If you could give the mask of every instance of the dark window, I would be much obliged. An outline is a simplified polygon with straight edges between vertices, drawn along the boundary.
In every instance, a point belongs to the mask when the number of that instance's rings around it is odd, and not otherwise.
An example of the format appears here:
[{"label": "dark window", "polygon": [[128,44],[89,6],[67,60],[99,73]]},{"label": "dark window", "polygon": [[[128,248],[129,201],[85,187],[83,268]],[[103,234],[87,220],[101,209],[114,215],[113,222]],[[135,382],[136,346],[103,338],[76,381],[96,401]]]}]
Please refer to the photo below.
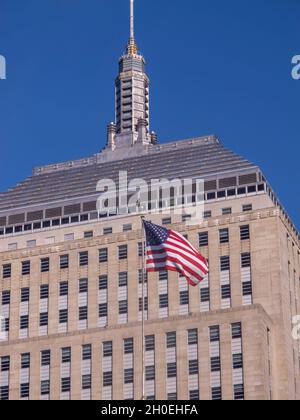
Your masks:
[{"label": "dark window", "polygon": [[124,372],[124,384],[132,384],[134,381],[134,371],[131,367],[130,369],[125,369]]},{"label": "dark window", "polygon": [[236,190],[234,189],[230,189],[232,190],[227,190],[227,196],[230,197],[237,195],[236,194]]},{"label": "dark window", "polygon": [[111,387],[113,382],[112,379],[112,372],[104,372],[103,375],[103,387],[107,387],[107,386]]},{"label": "dark window", "polygon": [[143,244],[144,243],[140,242],[138,244],[138,256],[141,257],[143,256]]},{"label": "dark window", "polygon": [[43,299],[48,299],[49,295],[49,285],[41,285],[40,288],[40,297],[41,301]]},{"label": "dark window", "polygon": [[126,272],[122,272],[124,273],[119,273],[119,287],[127,287],[128,283],[128,273]]},{"label": "dark window", "polygon": [[238,195],[242,195],[246,194],[246,188],[244,187],[240,187],[242,188],[238,188],[237,193]]},{"label": "dark window", "polygon": [[226,191],[225,190],[223,191],[218,191],[217,194],[217,198],[225,198],[226,196]]},{"label": "dark window", "polygon": [[210,328],[210,342],[215,342],[220,341],[220,330],[219,326],[213,326],[211,327]]},{"label": "dark window", "polygon": [[212,400],[222,400],[222,392],[220,387],[216,387],[212,388]]},{"label": "dark window", "polygon": [[180,305],[188,305],[189,303],[189,292],[187,291],[182,291],[184,292],[180,292]]},{"label": "dark window", "polygon": [[118,247],[118,252],[119,260],[124,260],[128,258],[128,247],[127,245],[123,245]]},{"label": "dark window", "polygon": [[80,252],[79,255],[79,264],[82,268],[82,266],[87,266],[89,262],[88,255],[88,251],[83,251],[85,252]]},{"label": "dark window", "polygon": [[85,307],[80,307],[79,310],[79,321],[84,321],[88,319],[88,310],[87,306],[83,306]]},{"label": "dark window", "polygon": [[50,366],[50,362],[51,354],[50,350],[45,350],[41,352],[41,366]]},{"label": "dark window", "polygon": [[99,281],[99,290],[107,290],[108,286],[108,278],[105,274],[104,276],[100,276]]},{"label": "dark window", "polygon": [[246,189],[248,189],[248,193],[255,193],[256,191],[256,186],[250,186]]},{"label": "dark window", "polygon": [[242,384],[238,385],[234,385],[234,400],[244,400],[244,385]]},{"label": "dark window", "polygon": [[216,193],[214,192],[210,192],[212,193],[208,193],[207,196],[207,200],[212,200],[216,198]]},{"label": "dark window", "polygon": [[29,316],[27,315],[25,315],[20,317],[20,328],[21,330],[28,329],[29,323]]},{"label": "dark window", "polygon": [[177,393],[169,393],[167,397],[167,400],[170,401],[176,401],[177,399]]},{"label": "dark window", "polygon": [[23,353],[25,354],[21,354],[21,369],[26,369],[30,368],[30,353]]},{"label": "dark window", "polygon": [[28,275],[30,275],[30,270],[31,266],[30,261],[23,261],[22,264],[22,274],[23,276]]},{"label": "dark window", "polygon": [[224,299],[230,299],[231,297],[231,286],[229,285],[222,285],[221,288],[221,298]]},{"label": "dark window", "polygon": [[49,272],[50,266],[50,262],[49,258],[43,258],[40,263],[41,265],[41,271],[42,273],[47,272]]},{"label": "dark window", "polygon": [[68,282],[61,282],[59,286],[60,290],[60,296],[67,296],[68,294]]},{"label": "dark window", "polygon": [[123,232],[133,231],[132,230],[132,225],[131,224],[127,224],[123,226]]},{"label": "dark window", "polygon": [[225,229],[221,229],[219,232],[220,242],[221,244],[228,243],[229,241],[229,229],[227,228]]},{"label": "dark window", "polygon": [[170,218],[165,218],[163,219],[162,220],[162,225],[170,225],[172,223],[172,219]]},{"label": "dark window", "polygon": [[3,291],[2,295],[2,299],[1,301],[3,306],[6,305],[10,305],[10,291]]},{"label": "dark window", "polygon": [[189,375],[195,375],[199,373],[199,367],[198,360],[190,360],[189,363]]},{"label": "dark window", "polygon": [[177,376],[177,364],[175,363],[168,363],[167,366],[167,377],[169,378],[173,378]]},{"label": "dark window", "polygon": [[122,300],[124,301],[119,301],[119,315],[123,315],[128,313],[128,304],[127,300]]},{"label": "dark window", "polygon": [[11,278],[11,264],[6,264],[4,265],[3,266],[3,279]]},{"label": "dark window", "polygon": [[188,345],[193,345],[198,344],[198,330],[196,329],[191,329],[193,330],[188,330]]},{"label": "dark window", "polygon": [[203,214],[203,218],[206,219],[213,217],[212,216],[212,212],[210,211],[205,211]]},{"label": "dark window", "polygon": [[248,205],[243,205],[242,209],[244,213],[245,212],[248,212],[253,210],[253,208],[252,204],[246,204]]},{"label": "dark window", "polygon": [[68,309],[63,309],[59,311],[59,322],[60,324],[64,324],[68,323]]},{"label": "dark window", "polygon": [[108,316],[108,304],[106,303],[102,304],[99,304],[99,314],[98,312],[99,318],[104,318]]},{"label": "dark window", "polygon": [[41,381],[41,395],[49,395],[50,393],[50,381],[48,380],[44,380],[46,381]]},{"label": "dark window", "polygon": [[241,354],[234,354],[233,357],[233,369],[242,369],[243,367],[243,355]]},{"label": "dark window", "polygon": [[91,389],[91,375],[89,374],[85,375],[83,375],[82,378],[82,390],[86,390]]},{"label": "dark window", "polygon": [[161,309],[168,308],[168,295],[166,294],[162,295],[160,295],[159,298],[159,308]]},{"label": "dark window", "polygon": [[245,240],[249,240],[250,238],[250,229],[249,225],[244,225],[246,226],[241,226],[240,229],[240,238],[242,241]]},{"label": "dark window", "polygon": [[87,293],[88,291],[88,279],[80,279],[79,282],[79,293]]},{"label": "dark window", "polygon": [[166,337],[167,343],[167,348],[176,348],[176,332],[169,332],[171,333],[167,333]]},{"label": "dark window", "polygon": [[1,357],[1,372],[8,372],[10,369],[10,356],[3,356],[5,357]]},{"label": "dark window", "polygon": [[104,236],[105,235],[109,235],[113,233],[113,229],[110,227],[106,228],[104,228],[103,231]]},{"label": "dark window", "polygon": [[84,233],[84,238],[87,239],[92,238],[94,235],[93,231],[87,231],[85,232]]},{"label": "dark window", "polygon": [[229,256],[224,256],[220,258],[220,270],[223,271],[229,271],[230,269],[230,260]]},{"label": "dark window", "polygon": [[29,398],[30,390],[29,383],[22,383],[20,386],[20,398]]},{"label": "dark window", "polygon": [[241,323],[235,323],[233,324],[232,325],[232,339],[237,339],[242,338],[242,327]]},{"label": "dark window", "polygon": [[203,247],[208,246],[208,232],[201,232],[203,233],[199,233],[199,247]]},{"label": "dark window", "polygon": [[243,296],[251,296],[253,292],[252,287],[252,282],[250,281],[248,282],[243,282],[243,286],[242,284],[243,290]]},{"label": "dark window", "polygon": [[241,254],[241,264],[242,268],[252,267],[251,266],[251,257],[250,253],[245,253]]},{"label": "dark window", "polygon": [[62,363],[70,363],[71,361],[71,348],[69,347],[65,348],[62,348],[61,353],[61,359]]},{"label": "dark window", "polygon": [[212,357],[211,360],[211,372],[219,372],[221,369],[221,364],[220,357]]},{"label": "dark window", "polygon": [[48,312],[44,312],[46,313],[40,313],[40,321],[39,323],[40,327],[47,326],[48,326]]},{"label": "dark window", "polygon": [[168,280],[168,271],[160,271],[159,274],[159,281],[164,281]]},{"label": "dark window", "polygon": [[150,335],[145,337],[145,351],[154,351],[155,349],[155,337],[154,335]]},{"label": "dark window", "polygon": [[65,269],[69,268],[69,255],[61,255],[60,258],[60,269]]},{"label": "dark window", "polygon": [[85,345],[83,345],[82,348],[82,360],[91,360],[92,356],[92,346],[89,344]]},{"label": "dark window", "polygon": [[69,377],[67,378],[61,378],[61,391],[62,393],[66,392],[70,392],[71,390],[71,378]]},{"label": "dark window", "polygon": [[124,354],[133,354],[134,350],[134,342],[133,338],[128,338],[130,339],[125,339],[124,342]]},{"label": "dark window", "polygon": [[192,390],[194,391],[190,391],[189,394],[190,400],[199,400],[199,390]]},{"label": "dark window", "polygon": [[4,386],[0,387],[0,400],[9,400],[9,387],[7,386]]},{"label": "dark window", "polygon": [[204,289],[200,289],[200,295],[201,303],[209,302],[210,300],[210,288],[202,288]]},{"label": "dark window", "polygon": [[[145,297],[144,300],[144,311],[148,311],[148,297]],[[142,312],[143,310],[143,299],[141,298],[139,298],[139,312]]]},{"label": "dark window", "polygon": [[21,303],[28,302],[29,302],[30,290],[29,288],[22,288],[21,291]]},{"label": "dark window", "polygon": [[111,341],[109,342],[104,342],[103,345],[103,357],[112,357],[113,353],[113,345]]},{"label": "dark window", "polygon": [[154,381],[155,379],[155,366],[146,366],[145,371],[145,377],[146,381]]},{"label": "dark window", "polygon": [[106,248],[101,248],[103,249],[99,249],[99,263],[104,263],[108,262],[108,249]]},{"label": "dark window", "polygon": [[226,208],[222,209],[222,215],[231,215],[232,213],[232,208]]}]

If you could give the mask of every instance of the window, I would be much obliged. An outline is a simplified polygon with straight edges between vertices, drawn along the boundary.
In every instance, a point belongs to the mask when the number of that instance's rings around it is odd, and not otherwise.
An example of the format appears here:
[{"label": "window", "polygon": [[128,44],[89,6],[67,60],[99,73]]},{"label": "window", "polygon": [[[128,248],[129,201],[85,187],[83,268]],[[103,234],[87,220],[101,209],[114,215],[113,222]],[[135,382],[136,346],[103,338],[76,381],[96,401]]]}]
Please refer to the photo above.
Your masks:
[{"label": "window", "polygon": [[131,367],[130,369],[125,369],[124,372],[124,384],[132,384],[134,381],[134,371]]},{"label": "window", "polygon": [[253,208],[252,204],[246,204],[248,205],[243,205],[242,210],[244,212],[248,212],[253,210]]},{"label": "window", "polygon": [[49,295],[49,285],[41,285],[40,288],[40,297],[41,301],[43,299],[48,299]]},{"label": "window", "polygon": [[145,351],[154,351],[155,349],[155,337],[154,335],[150,335],[145,337]]},{"label": "window", "polygon": [[83,362],[85,360],[91,360],[92,356],[92,347],[89,343],[88,345],[83,345],[82,348],[82,358]]},{"label": "window", "polygon": [[99,263],[104,263],[108,262],[108,249],[106,248],[101,248],[103,249],[99,249]]},{"label": "window", "polygon": [[205,211],[203,214],[203,218],[206,219],[213,217],[212,216],[212,211]]},{"label": "window", "polygon": [[21,303],[28,302],[29,302],[30,291],[29,288],[22,288],[21,291]]},{"label": "window", "polygon": [[199,247],[203,247],[208,246],[208,232],[203,232],[199,233]]},{"label": "window", "polygon": [[41,366],[50,366],[50,362],[51,354],[50,350],[45,350],[41,352]]},{"label": "window", "polygon": [[201,303],[205,303],[210,301],[210,289],[208,288],[202,288],[204,289],[200,289],[200,297]]},{"label": "window", "polygon": [[10,356],[3,356],[5,357],[1,357],[1,372],[8,372],[10,369]]},{"label": "window", "polygon": [[88,291],[88,279],[84,278],[85,279],[80,279],[79,282],[79,293],[87,293]]},{"label": "window", "polygon": [[2,296],[2,298],[1,303],[2,301],[2,306],[6,305],[10,305],[10,291],[3,291]]},{"label": "window", "polygon": [[107,387],[107,386],[111,387],[113,382],[112,379],[112,372],[104,372],[103,375],[103,387]]},{"label": "window", "polygon": [[194,391],[190,391],[189,394],[190,400],[199,400],[199,390],[192,390]]},{"label": "window", "polygon": [[60,258],[60,267],[61,271],[63,269],[68,269],[69,267],[69,255],[61,255]]},{"label": "window", "polygon": [[30,389],[29,387],[29,383],[22,383],[20,386],[20,398],[29,398]]},{"label": "window", "polygon": [[145,371],[145,377],[146,381],[154,381],[155,379],[155,366],[146,366]]},{"label": "window", "polygon": [[62,348],[61,353],[61,359],[62,363],[70,363],[71,361],[71,348],[69,347],[65,348]]},{"label": "window", "polygon": [[170,225],[172,223],[172,219],[170,217],[162,219],[162,225]]},{"label": "window", "polygon": [[233,357],[233,369],[242,369],[243,367],[243,355],[241,354],[234,354]]},{"label": "window", "polygon": [[241,187],[237,189],[237,194],[240,195],[245,195],[246,193],[246,188],[245,187]]},{"label": "window", "polygon": [[80,267],[87,266],[89,261],[88,260],[88,251],[83,251],[85,252],[80,252],[79,255],[79,263]]},{"label": "window", "polygon": [[130,339],[125,339],[124,342],[124,354],[133,354],[134,350],[134,342],[133,338],[128,338]]},{"label": "window", "polygon": [[3,265],[3,279],[6,279],[11,278],[11,264],[7,264]]},{"label": "window", "polygon": [[119,260],[124,260],[128,258],[128,246],[126,245],[121,245],[123,246],[119,246],[118,249]]},{"label": "window", "polygon": [[214,192],[210,192],[212,193],[208,193],[207,196],[207,200],[214,200],[216,197],[216,193]]},{"label": "window", "polygon": [[230,257],[228,256],[224,256],[220,258],[220,270],[223,271],[229,271],[230,269]]},{"label": "window", "polygon": [[189,363],[189,375],[197,375],[199,373],[199,369],[198,360],[190,360]]},{"label": "window", "polygon": [[168,350],[170,348],[175,348],[176,346],[176,332],[169,332],[171,333],[167,333],[167,346]]},{"label": "window", "polygon": [[182,222],[184,223],[191,220],[192,218],[191,214],[184,214],[182,217]]},{"label": "window", "polygon": [[93,238],[94,234],[93,231],[87,231],[85,232],[84,233],[84,238],[86,239]]},{"label": "window", "polygon": [[99,314],[98,312],[99,318],[106,318],[108,315],[108,304],[106,303],[102,304],[99,304]]},{"label": "window", "polygon": [[85,307],[80,307],[79,310],[79,321],[84,321],[88,319],[88,310],[87,306],[83,306]]},{"label": "window", "polygon": [[143,257],[143,244],[144,243],[140,242],[138,244],[138,255],[139,257]]},{"label": "window", "polygon": [[48,326],[48,312],[44,312],[46,313],[40,313],[40,321],[39,323],[40,327],[47,326]]},{"label": "window", "polygon": [[232,208],[226,208],[222,209],[222,215],[231,215],[232,213]]},{"label": "window", "polygon": [[189,292],[187,291],[182,291],[184,292],[180,292],[180,305],[189,305]]},{"label": "window", "polygon": [[82,390],[86,390],[91,389],[91,375],[89,374],[85,375],[83,375],[82,378]]},{"label": "window", "polygon": [[256,191],[256,186],[248,186],[247,191],[248,189],[248,193],[255,193]]},{"label": "window", "polygon": [[99,281],[99,290],[107,290],[108,286],[108,278],[105,274],[104,276],[100,276]]},{"label": "window", "polygon": [[61,282],[59,286],[59,292],[61,297],[63,296],[67,296],[68,294],[68,282]]},{"label": "window", "polygon": [[222,392],[220,387],[216,387],[212,388],[212,400],[222,400]]},{"label": "window", "polygon": [[41,381],[41,395],[49,395],[50,393],[50,381],[48,380],[43,380],[45,381]]},{"label": "window", "polygon": [[169,378],[173,378],[177,376],[177,364],[175,363],[168,363],[167,366],[167,377]]},{"label": "window", "polygon": [[193,330],[188,330],[188,345],[193,345],[198,344],[198,330],[196,329],[191,329]]},{"label": "window", "polygon": [[9,387],[7,386],[4,386],[0,387],[0,400],[9,400]]},{"label": "window", "polygon": [[211,372],[219,372],[221,369],[221,364],[220,357],[212,357],[211,360]]},{"label": "window", "polygon": [[244,400],[244,385],[242,384],[238,385],[234,385],[234,400]]},{"label": "window", "polygon": [[177,393],[169,393],[167,397],[167,400],[170,401],[174,400],[175,402],[177,399]]},{"label": "window", "polygon": [[124,273],[119,273],[119,287],[127,287],[128,283],[128,273],[126,272],[122,272]]},{"label": "window", "polygon": [[252,288],[252,283],[250,280],[249,282],[245,282],[242,284],[243,292],[243,296],[251,296],[253,291]]},{"label": "window", "polygon": [[128,313],[128,304],[127,300],[122,300],[124,301],[119,301],[119,315],[124,315]]},{"label": "window", "polygon": [[221,298],[224,299],[230,299],[231,297],[231,286],[229,285],[222,285],[221,288]]},{"label": "window", "polygon": [[63,310],[59,310],[59,322],[60,324],[64,324],[68,323],[68,310],[66,309],[61,309]]},{"label": "window", "polygon": [[251,257],[250,253],[245,253],[241,254],[241,264],[242,268],[252,267],[251,266]]},{"label": "window", "polygon": [[159,274],[159,281],[167,281],[168,279],[168,271],[160,271]]},{"label": "window", "polygon": [[240,229],[240,237],[241,241],[245,240],[249,240],[250,238],[250,229],[249,225],[245,225],[247,226],[241,226]]},{"label": "window", "polygon": [[220,242],[221,244],[228,243],[229,241],[229,229],[227,228],[225,229],[221,229],[219,232]]},{"label": "window", "polygon": [[109,228],[104,228],[103,230],[103,234],[105,235],[109,235],[113,233],[113,231],[112,227],[107,227]]},{"label": "window", "polygon": [[[148,297],[145,297],[144,300],[144,311],[148,311]],[[143,299],[141,298],[139,298],[139,312],[142,312],[143,310]]]},{"label": "window", "polygon": [[71,378],[69,377],[67,378],[61,378],[61,392],[63,393],[72,391],[71,390]]},{"label": "window", "polygon": [[71,234],[66,234],[64,237],[64,241],[68,242],[69,241],[73,241],[74,239],[74,233],[69,233]]},{"label": "window", "polygon": [[166,294],[164,294],[159,296],[159,308],[161,309],[168,308],[168,295]]},{"label": "window", "polygon": [[123,232],[133,231],[132,230],[132,224],[127,224],[123,225]]},{"label": "window", "polygon": [[49,258],[43,258],[40,263],[41,265],[41,271],[42,273],[47,272],[49,272],[50,267],[50,263]]},{"label": "window", "polygon": [[30,368],[30,353],[23,353],[25,354],[21,354],[21,369],[26,369]]},{"label": "window", "polygon": [[213,326],[211,327],[210,328],[210,342],[215,342],[220,341],[220,331],[219,326]]},{"label": "window", "polygon": [[23,261],[22,264],[22,274],[23,276],[28,275],[30,275],[30,270],[31,266],[30,261]]},{"label": "window", "polygon": [[113,353],[113,345],[111,341],[107,342],[104,342],[103,345],[103,357],[112,357]]},{"label": "window", "polygon": [[29,323],[29,316],[27,315],[25,315],[20,317],[20,329],[23,330],[28,329]]},{"label": "window", "polygon": [[241,323],[235,323],[233,324],[232,325],[232,339],[238,339],[242,338],[242,327]]}]

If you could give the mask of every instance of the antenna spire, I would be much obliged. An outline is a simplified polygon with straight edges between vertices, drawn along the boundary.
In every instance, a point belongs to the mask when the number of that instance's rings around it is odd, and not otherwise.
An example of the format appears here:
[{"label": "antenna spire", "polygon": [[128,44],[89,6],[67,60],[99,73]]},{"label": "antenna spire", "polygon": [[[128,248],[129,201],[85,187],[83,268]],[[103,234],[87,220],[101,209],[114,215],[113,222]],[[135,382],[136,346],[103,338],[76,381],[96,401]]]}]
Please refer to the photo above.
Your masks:
[{"label": "antenna spire", "polygon": [[135,42],[134,25],[134,0],[130,0],[130,38],[128,43],[127,52],[130,55],[136,55],[137,53],[137,46]]}]

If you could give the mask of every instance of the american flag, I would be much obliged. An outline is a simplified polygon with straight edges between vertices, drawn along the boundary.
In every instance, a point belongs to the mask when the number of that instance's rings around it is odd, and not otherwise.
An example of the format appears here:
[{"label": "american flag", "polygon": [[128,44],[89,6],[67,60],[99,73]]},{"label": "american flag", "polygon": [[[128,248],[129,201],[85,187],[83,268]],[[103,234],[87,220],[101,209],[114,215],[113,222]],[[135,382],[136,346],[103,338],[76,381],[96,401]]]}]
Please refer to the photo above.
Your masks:
[{"label": "american flag", "polygon": [[146,272],[169,271],[174,271],[185,277],[189,284],[196,287],[208,273],[208,264],[206,260],[197,249],[193,247],[187,239],[179,233],[154,224],[147,221],[143,221],[146,237]]}]

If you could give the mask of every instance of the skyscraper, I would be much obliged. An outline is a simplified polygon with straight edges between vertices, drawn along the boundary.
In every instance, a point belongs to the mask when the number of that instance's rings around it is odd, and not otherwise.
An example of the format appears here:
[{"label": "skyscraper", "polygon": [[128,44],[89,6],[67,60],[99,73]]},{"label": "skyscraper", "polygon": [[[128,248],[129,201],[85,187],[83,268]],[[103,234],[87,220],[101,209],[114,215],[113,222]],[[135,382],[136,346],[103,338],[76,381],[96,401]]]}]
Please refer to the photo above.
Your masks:
[{"label": "skyscraper", "polygon": [[[216,136],[200,137],[158,145],[156,133],[150,131],[149,106],[149,80],[145,70],[145,59],[138,51],[134,33],[134,8],[130,0],[130,38],[125,52],[120,59],[116,88],[115,121],[108,125],[106,148],[89,158],[36,168],[26,180],[0,195],[0,294],[2,329],[0,344],[0,399],[141,399],[143,370],[145,381],[145,398],[151,400],[204,399],[300,399],[299,370],[299,342],[293,338],[294,318],[299,312],[300,261],[299,234],[259,167],[227,149]],[[198,288],[192,288],[175,273],[159,272],[143,277],[143,235],[140,218],[140,211],[155,223],[170,227],[187,236],[209,261],[210,273]],[[201,221],[189,224],[194,209],[200,206],[198,191],[194,187],[187,196],[163,198],[160,194],[150,197],[146,207],[137,202],[122,207],[119,197],[114,206],[105,209],[98,206],[101,193],[98,182],[105,179],[113,181],[121,190],[124,179],[118,175],[126,172],[129,182],[140,178],[150,185],[152,179],[202,179],[204,188],[201,197],[205,202]],[[141,327],[143,306],[146,323],[143,338]],[[184,207],[184,213],[170,211]],[[144,303],[141,297],[144,278]],[[130,190],[125,199],[133,198]],[[145,351],[144,364],[142,352],[143,342]]]}]

